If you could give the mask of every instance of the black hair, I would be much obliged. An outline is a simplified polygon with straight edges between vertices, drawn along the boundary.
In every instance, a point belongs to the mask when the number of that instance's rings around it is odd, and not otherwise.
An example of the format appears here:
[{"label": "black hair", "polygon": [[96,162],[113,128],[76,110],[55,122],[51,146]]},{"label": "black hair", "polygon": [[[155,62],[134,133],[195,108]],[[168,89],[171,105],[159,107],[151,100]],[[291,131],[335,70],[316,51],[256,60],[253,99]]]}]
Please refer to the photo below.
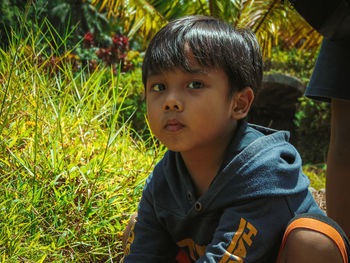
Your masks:
[{"label": "black hair", "polygon": [[247,28],[242,28],[238,29],[213,17],[195,15],[183,17],[170,22],[159,31],[151,41],[145,55],[142,70],[142,80],[145,87],[147,79],[151,74],[155,74],[181,67],[185,70],[191,72],[191,65],[188,59],[188,53],[184,50],[187,45],[200,66],[208,67],[218,67],[225,71],[228,77],[231,96],[235,91],[239,91],[247,87],[251,87],[255,93],[260,88],[262,80],[262,58],[259,44],[254,34]]}]

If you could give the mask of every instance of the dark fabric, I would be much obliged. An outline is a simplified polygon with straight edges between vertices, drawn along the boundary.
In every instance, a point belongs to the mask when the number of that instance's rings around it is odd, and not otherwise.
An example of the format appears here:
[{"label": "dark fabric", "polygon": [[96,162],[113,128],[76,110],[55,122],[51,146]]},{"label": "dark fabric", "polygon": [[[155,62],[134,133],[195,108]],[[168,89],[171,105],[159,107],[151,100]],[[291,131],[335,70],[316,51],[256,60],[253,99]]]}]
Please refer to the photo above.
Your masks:
[{"label": "dark fabric", "polygon": [[318,0],[290,0],[295,9],[301,14],[306,21],[325,37],[324,38],[316,64],[309,84],[306,90],[305,95],[310,98],[318,100],[330,102],[332,98],[350,100],[350,91],[348,77],[350,74],[350,10],[350,0],[340,0],[328,1],[320,3]]},{"label": "dark fabric", "polygon": [[320,51],[309,85],[306,90],[305,95],[310,98],[329,102],[332,98],[350,100],[350,86],[349,82],[350,72],[350,39],[347,40],[335,41],[324,39]]},{"label": "dark fabric", "polygon": [[347,38],[350,36],[350,0],[337,0],[320,2],[319,0],[290,0],[290,1],[297,11],[304,17],[307,22],[321,34],[329,39],[335,40],[339,40]]},{"label": "dark fabric", "polygon": [[227,151],[223,166],[207,191],[197,199],[195,189],[190,176],[179,153],[168,151],[147,180],[138,209],[138,219],[135,226],[129,255],[125,256],[124,262],[172,262],[181,248],[191,257],[191,262],[211,262],[244,260],[244,262],[275,262],[285,228],[290,219],[298,214],[307,212],[323,214],[308,190],[309,180],[302,172],[300,156],[296,150],[288,141],[289,136],[288,132],[276,131],[256,126],[249,125],[243,122],[239,127]]}]

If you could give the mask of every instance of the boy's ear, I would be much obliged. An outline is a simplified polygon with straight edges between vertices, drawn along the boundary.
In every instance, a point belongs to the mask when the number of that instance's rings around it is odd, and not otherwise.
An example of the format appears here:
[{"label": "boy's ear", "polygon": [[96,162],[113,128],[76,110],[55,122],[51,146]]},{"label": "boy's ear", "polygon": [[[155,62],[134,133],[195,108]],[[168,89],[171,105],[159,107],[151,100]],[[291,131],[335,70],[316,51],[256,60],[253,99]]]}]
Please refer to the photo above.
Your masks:
[{"label": "boy's ear", "polygon": [[242,119],[246,117],[250,109],[252,103],[254,99],[254,94],[253,90],[249,87],[247,87],[242,90],[234,94],[233,95],[233,103],[232,114],[232,118],[236,120]]}]

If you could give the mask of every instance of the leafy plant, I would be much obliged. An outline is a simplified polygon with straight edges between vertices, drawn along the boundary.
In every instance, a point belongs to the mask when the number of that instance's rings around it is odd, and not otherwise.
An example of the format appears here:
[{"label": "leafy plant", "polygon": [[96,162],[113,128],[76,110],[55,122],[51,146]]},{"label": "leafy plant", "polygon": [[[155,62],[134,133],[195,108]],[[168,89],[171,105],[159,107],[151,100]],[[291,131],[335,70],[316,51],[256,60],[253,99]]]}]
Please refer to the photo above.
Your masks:
[{"label": "leafy plant", "polygon": [[302,156],[304,163],[322,163],[326,162],[329,142],[330,134],[330,104],[325,102],[320,102],[309,99],[305,97],[299,99],[298,109],[295,118],[295,123],[297,127],[296,135],[297,137],[297,147]]},{"label": "leafy plant", "polygon": [[[133,68],[133,64],[127,60],[127,53],[129,50],[129,42],[127,36],[121,35],[113,34],[111,38],[111,44],[107,47],[94,48],[94,36],[91,32],[87,32],[84,37],[84,46],[86,50],[92,48],[96,55],[104,64],[108,66],[115,65],[120,65],[123,72],[129,71]],[[90,60],[86,61],[89,63]]]},{"label": "leafy plant", "polygon": [[9,0],[4,0],[0,2],[0,47],[6,48],[9,43],[9,38],[12,29],[18,29],[20,21],[17,19],[21,17],[25,14],[26,1],[18,0],[11,1]]},{"label": "leafy plant", "polygon": [[[35,0],[27,1],[19,0],[13,1],[5,0],[0,2],[0,37],[3,48],[6,48],[8,44],[8,36],[13,28],[17,33],[18,29],[24,25],[31,29],[23,32],[28,34],[32,29],[35,34],[39,31],[53,30],[48,24],[54,25],[55,30],[60,36],[67,35],[67,32],[72,32],[64,43],[68,49],[73,48],[86,32],[92,32],[96,35],[101,36],[105,34],[109,35],[112,31],[120,30],[119,26],[114,24],[104,13],[97,12],[95,8],[87,3],[84,3],[80,0],[53,0],[49,1],[43,0]],[[44,36],[49,39],[50,35]]]}]

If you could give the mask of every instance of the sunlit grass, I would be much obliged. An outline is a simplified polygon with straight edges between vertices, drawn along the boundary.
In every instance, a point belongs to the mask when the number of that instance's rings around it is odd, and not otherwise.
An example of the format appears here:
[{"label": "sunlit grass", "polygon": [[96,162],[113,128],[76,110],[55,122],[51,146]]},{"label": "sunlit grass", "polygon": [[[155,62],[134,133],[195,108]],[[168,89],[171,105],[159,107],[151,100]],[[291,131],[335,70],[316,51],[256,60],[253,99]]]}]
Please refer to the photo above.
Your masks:
[{"label": "sunlit grass", "polygon": [[326,165],[324,164],[313,165],[309,164],[310,165],[304,165],[303,168],[303,172],[307,175],[310,180],[310,186],[314,188],[314,189],[318,191],[318,190],[325,189],[326,171]]},{"label": "sunlit grass", "polygon": [[[0,126],[0,262],[67,262],[117,262],[121,251],[121,234],[131,213],[136,211],[144,180],[164,151],[162,147],[157,146],[152,139],[144,142],[132,129],[129,121],[123,118],[123,111],[128,110],[123,104],[130,86],[129,80],[122,73],[115,77],[110,69],[100,69],[90,74],[83,71],[73,73],[70,63],[62,63],[53,71],[50,62],[55,50],[64,45],[64,39],[60,38],[54,43],[45,43],[45,34],[54,34],[54,32],[38,32],[23,40],[13,33],[11,45],[8,51],[0,50],[0,101],[1,105]],[[54,51],[48,54],[44,46],[49,46]]]}]

